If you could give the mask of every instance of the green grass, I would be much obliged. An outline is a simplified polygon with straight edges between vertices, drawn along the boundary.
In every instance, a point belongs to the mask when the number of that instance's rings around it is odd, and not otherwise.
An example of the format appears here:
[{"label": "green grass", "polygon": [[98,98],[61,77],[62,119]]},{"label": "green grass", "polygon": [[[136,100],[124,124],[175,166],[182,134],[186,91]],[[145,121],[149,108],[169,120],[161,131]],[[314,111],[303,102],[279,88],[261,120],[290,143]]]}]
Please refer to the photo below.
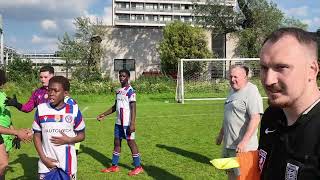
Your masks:
[{"label": "green grass", "polygon": [[[220,128],[223,114],[223,101],[208,101],[188,102],[184,105],[175,103],[173,98],[175,94],[162,94],[158,95],[148,95],[138,96],[137,109],[137,126],[136,139],[140,152],[145,173],[132,178],[127,175],[128,171],[132,169],[132,160],[130,150],[124,141],[120,159],[120,172],[109,174],[100,173],[99,170],[105,167],[111,165],[111,158],[113,147],[113,142],[114,114],[102,122],[98,122],[94,119],[96,115],[112,105],[114,101],[114,96],[95,96],[91,95],[85,96],[73,96],[79,104],[81,109],[88,109],[82,113],[86,119],[86,139],[81,145],[81,149],[78,158],[78,171],[77,175],[79,180],[96,179],[218,179],[226,179],[225,173],[214,168],[209,162],[212,159],[220,157],[222,147],[214,145],[215,138]],[[7,179],[36,179],[38,156],[32,143],[28,144],[22,144],[21,150],[15,150],[10,153],[10,167],[6,175]],[[26,114],[11,108],[14,124],[18,127],[31,127],[33,119],[33,113]]]}]

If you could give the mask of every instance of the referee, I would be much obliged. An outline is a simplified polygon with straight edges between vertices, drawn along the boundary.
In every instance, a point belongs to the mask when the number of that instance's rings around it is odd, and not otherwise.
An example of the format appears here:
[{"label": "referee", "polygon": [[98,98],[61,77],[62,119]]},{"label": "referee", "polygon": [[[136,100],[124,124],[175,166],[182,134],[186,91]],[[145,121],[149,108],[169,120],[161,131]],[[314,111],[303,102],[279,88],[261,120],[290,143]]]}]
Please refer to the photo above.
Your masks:
[{"label": "referee", "polygon": [[311,180],[320,179],[320,93],[317,86],[317,77],[319,69],[317,60],[318,56],[318,51],[315,37],[310,33],[298,28],[281,28],[271,34],[264,43],[260,53],[261,75],[261,81],[264,88],[269,99],[269,106],[266,110],[262,118],[260,130],[259,153],[259,167],[261,171],[261,180]]}]

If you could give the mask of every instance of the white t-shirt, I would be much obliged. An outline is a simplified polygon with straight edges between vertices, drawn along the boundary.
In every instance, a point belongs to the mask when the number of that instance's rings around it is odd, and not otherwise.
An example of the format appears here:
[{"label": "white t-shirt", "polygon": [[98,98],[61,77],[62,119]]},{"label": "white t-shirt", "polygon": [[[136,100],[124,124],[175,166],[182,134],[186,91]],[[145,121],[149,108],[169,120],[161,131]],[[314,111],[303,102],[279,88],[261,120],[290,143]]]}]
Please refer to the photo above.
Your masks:
[{"label": "white t-shirt", "polygon": [[[250,122],[251,115],[258,114],[263,114],[263,103],[262,98],[259,92],[257,87],[252,83],[248,82],[246,86],[240,90],[236,91],[231,90],[231,91],[225,102],[224,109],[224,148],[235,149],[239,143],[243,138],[247,130],[248,126]],[[258,147],[257,128],[254,133],[250,139],[247,145],[246,150],[256,150]]]},{"label": "white t-shirt", "polygon": [[[54,159],[58,161],[57,166],[63,170],[70,175],[76,173],[77,169],[77,159],[74,144],[66,144],[58,146],[54,145],[50,140],[52,136],[62,136],[60,132],[64,132],[67,136],[71,137],[75,137],[77,132],[84,131],[85,125],[82,115],[77,105],[73,105],[67,104],[61,109],[56,109],[51,107],[50,103],[44,103],[39,105],[35,114],[35,118],[32,126],[35,133],[42,133],[42,147],[44,152],[47,157]],[[46,173],[50,171],[43,163],[39,158],[38,167],[39,167],[38,172],[41,173]]]},{"label": "white t-shirt", "polygon": [[134,89],[129,85],[130,86],[123,87],[116,91],[116,111],[117,115],[116,120],[116,124],[124,126],[129,126],[131,121],[131,115],[130,106],[130,102],[135,102],[136,100],[136,95]]}]

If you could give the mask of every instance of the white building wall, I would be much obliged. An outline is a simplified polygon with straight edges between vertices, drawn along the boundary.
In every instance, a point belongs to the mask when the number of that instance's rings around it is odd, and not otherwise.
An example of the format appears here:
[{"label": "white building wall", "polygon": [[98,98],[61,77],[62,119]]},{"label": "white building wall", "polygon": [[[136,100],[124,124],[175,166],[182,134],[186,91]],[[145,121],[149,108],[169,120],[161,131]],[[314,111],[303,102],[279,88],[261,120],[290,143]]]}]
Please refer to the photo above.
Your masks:
[{"label": "white building wall", "polygon": [[[109,26],[111,27],[106,27],[106,35],[102,39],[101,46],[105,49],[105,54],[102,58],[101,63],[101,69],[105,76],[110,78],[114,80],[118,80],[118,72],[114,70],[114,59],[135,59],[135,71],[131,71],[131,79],[134,80],[140,76],[144,72],[156,71],[160,71],[160,58],[157,47],[158,47],[163,37],[161,28],[153,27],[113,27]],[[235,57],[234,52],[235,43],[231,37],[227,38],[228,42],[226,44],[226,48],[227,57]],[[206,35],[208,40],[208,48],[212,50],[211,33],[208,31],[206,31]]]},{"label": "white building wall", "polygon": [[111,27],[107,27],[106,34],[103,38],[101,45],[105,50],[105,55],[102,59],[101,64],[101,69],[107,77],[111,77],[113,79],[118,79],[118,74],[114,70],[114,59],[135,59],[135,67],[136,71],[131,73],[131,79],[135,79],[139,76],[145,71],[149,71],[160,70],[160,61],[159,54],[157,48],[159,43],[162,38],[162,30],[158,28],[133,28]]}]

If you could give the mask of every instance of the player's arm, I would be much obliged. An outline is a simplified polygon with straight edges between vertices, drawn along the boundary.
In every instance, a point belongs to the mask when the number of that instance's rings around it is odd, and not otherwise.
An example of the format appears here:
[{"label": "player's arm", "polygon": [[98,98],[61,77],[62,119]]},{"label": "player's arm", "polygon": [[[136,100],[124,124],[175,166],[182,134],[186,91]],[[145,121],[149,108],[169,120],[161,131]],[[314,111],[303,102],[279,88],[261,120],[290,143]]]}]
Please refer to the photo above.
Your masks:
[{"label": "player's arm", "polygon": [[136,116],[136,103],[137,102],[134,101],[130,102],[129,107],[130,105],[130,119],[131,117],[130,126],[130,132],[135,132]]},{"label": "player's arm", "polygon": [[114,105],[110,108],[109,109],[102,113],[97,116],[97,120],[100,121],[104,119],[104,118],[110,114],[111,114],[116,111],[116,105],[117,101],[115,101]]},{"label": "player's arm", "polygon": [[16,97],[16,95],[13,96],[13,98],[9,98],[8,96],[6,103],[7,106],[13,106],[17,108],[19,110],[23,112],[26,112],[27,113],[32,111],[35,107],[35,95],[36,91],[34,91],[28,101],[24,104],[19,103]]},{"label": "player's arm", "polygon": [[34,144],[37,152],[41,160],[46,166],[48,168],[52,168],[56,167],[56,164],[55,164],[57,161],[53,159],[46,157],[46,156],[43,150],[42,145],[42,139],[41,141],[42,137],[41,132],[35,132],[33,138]]},{"label": "player's arm", "polygon": [[31,133],[30,130],[26,129],[16,129],[6,128],[2,126],[0,126],[0,134],[8,134],[17,136],[20,140],[27,142],[29,142],[31,140],[31,136],[29,134]]},{"label": "player's arm", "polygon": [[260,121],[261,118],[259,113],[255,114],[252,114],[250,117],[250,119],[249,124],[245,133],[242,139],[238,145],[237,148],[237,152],[244,152],[247,145],[251,137],[253,136],[257,129],[259,125]]},{"label": "player's arm", "polygon": [[59,133],[63,136],[52,136],[52,138],[50,140],[53,144],[58,145],[56,146],[67,144],[75,144],[75,143],[83,141],[85,138],[85,131],[80,131],[78,132],[77,132],[75,137],[70,137],[65,134],[66,133],[61,132]]}]

